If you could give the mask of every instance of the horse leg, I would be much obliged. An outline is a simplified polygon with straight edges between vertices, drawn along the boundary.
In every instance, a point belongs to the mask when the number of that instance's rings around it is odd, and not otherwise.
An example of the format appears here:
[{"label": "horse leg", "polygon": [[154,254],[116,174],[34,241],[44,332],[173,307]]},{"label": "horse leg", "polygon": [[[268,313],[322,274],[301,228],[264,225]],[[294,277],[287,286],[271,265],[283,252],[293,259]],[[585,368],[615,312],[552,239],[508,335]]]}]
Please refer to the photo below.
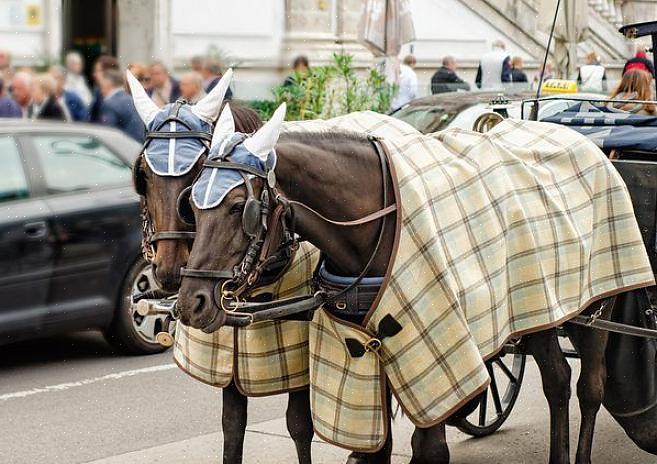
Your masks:
[{"label": "horse leg", "polygon": [[548,402],[550,413],[550,464],[569,464],[569,418],[570,378],[571,370],[559,346],[556,328],[531,334],[523,337],[527,350],[534,358],[540,371],[545,396]]},{"label": "horse leg", "polygon": [[387,394],[387,408],[388,414],[386,419],[387,421],[387,428],[388,432],[384,444],[380,450],[373,453],[353,452],[348,456],[347,464],[390,464],[391,460],[393,442],[392,441],[391,418],[391,413],[390,409],[391,405],[391,392],[388,387],[386,394]]},{"label": "horse leg", "polygon": [[241,464],[243,459],[243,450],[247,419],[247,405],[248,401],[247,397],[241,394],[233,382],[223,390],[222,426],[224,437],[223,460],[224,464]]},{"label": "horse leg", "polygon": [[412,437],[412,445],[413,455],[410,464],[448,464],[450,457],[446,440],[445,427],[445,423],[443,422],[428,428],[420,428],[416,427]]},{"label": "horse leg", "polygon": [[297,451],[298,459],[300,464],[310,464],[312,460],[311,455],[311,444],[314,433],[310,409],[310,391],[307,387],[306,389],[289,393],[288,407],[286,413],[287,427],[290,435],[294,442]]},{"label": "horse leg", "polygon": [[[604,397],[604,390],[606,378],[605,352],[608,338],[608,332],[566,323],[565,329],[578,352],[581,360],[581,371],[577,385],[577,392],[581,414],[581,420],[579,438],[576,457],[576,464],[590,464],[595,423],[596,417]],[[602,315],[607,320],[611,312],[611,306]]]}]

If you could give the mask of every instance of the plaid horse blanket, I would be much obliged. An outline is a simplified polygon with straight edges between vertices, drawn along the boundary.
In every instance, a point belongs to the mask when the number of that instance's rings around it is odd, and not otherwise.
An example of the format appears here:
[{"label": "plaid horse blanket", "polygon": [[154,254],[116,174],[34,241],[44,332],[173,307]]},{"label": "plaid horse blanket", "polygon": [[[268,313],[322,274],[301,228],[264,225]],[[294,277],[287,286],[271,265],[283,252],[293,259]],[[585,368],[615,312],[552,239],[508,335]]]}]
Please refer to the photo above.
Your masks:
[{"label": "plaid horse blanket", "polygon": [[[300,321],[276,321],[257,323],[245,328],[224,327],[210,335],[178,323],[174,348],[174,360],[183,371],[200,381],[222,388],[234,380],[238,389],[247,396],[263,396],[287,392],[307,386],[309,382],[308,323]],[[285,123],[284,132],[327,130],[353,130],[383,137],[395,137],[418,133],[415,129],[405,123],[374,112],[356,113],[326,121],[306,121]],[[289,270],[281,280],[271,286],[259,289],[256,293],[270,293],[274,299],[307,294],[311,293],[311,279],[319,258],[319,252],[310,244],[302,243]]]},{"label": "plaid horse blanket", "polygon": [[[399,208],[396,247],[380,293],[362,328],[342,321],[321,310],[316,312],[310,328],[311,402],[315,429],[323,439],[349,449],[371,451],[382,447],[386,434],[384,386],[386,379],[402,408],[414,424],[424,428],[442,421],[486,389],[490,380],[483,361],[498,352],[508,339],[559,325],[603,297],[655,283],[624,181],[599,149],[585,137],[565,127],[544,123],[505,120],[486,134],[454,129],[427,136],[411,134],[383,139],[391,161]],[[403,327],[393,336],[380,337],[383,320],[390,316]],[[363,349],[353,351],[354,342]]]}]

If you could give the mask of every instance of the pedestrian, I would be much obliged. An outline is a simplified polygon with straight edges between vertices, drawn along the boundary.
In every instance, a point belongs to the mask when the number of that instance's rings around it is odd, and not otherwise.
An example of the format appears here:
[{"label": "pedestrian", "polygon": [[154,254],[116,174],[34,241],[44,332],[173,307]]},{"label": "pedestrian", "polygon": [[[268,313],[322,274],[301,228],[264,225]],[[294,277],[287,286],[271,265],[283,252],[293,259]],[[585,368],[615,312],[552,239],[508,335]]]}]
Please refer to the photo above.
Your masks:
[{"label": "pedestrian", "polygon": [[406,55],[400,67],[399,87],[391,105],[391,109],[394,110],[401,108],[417,97],[418,81],[414,68],[416,65],[416,58],[412,55]]},{"label": "pedestrian", "polygon": [[456,61],[453,56],[447,56],[442,59],[442,65],[433,75],[431,79],[431,88],[432,94],[444,93],[459,90],[470,91],[470,85],[461,79],[455,72],[457,67]]},{"label": "pedestrian", "polygon": [[204,63],[204,59],[202,56],[196,55],[198,56],[193,56],[190,60],[190,66],[191,70],[200,74],[202,73]]},{"label": "pedestrian", "polygon": [[503,89],[503,83],[508,83],[512,81],[511,66],[511,60],[509,55],[506,51],[506,45],[502,40],[497,40],[493,42],[491,51],[483,55],[480,62],[475,80],[477,86],[483,90],[498,89]]},{"label": "pedestrian", "polygon": [[180,87],[178,81],[171,76],[166,66],[161,61],[156,61],[151,64],[149,68],[151,84],[151,87],[148,92],[154,102],[161,108],[165,106],[166,104],[175,102],[180,96]]},{"label": "pedestrian", "polygon": [[107,69],[100,74],[99,79],[99,87],[103,97],[100,122],[104,125],[116,128],[122,131],[139,142],[143,142],[145,134],[144,129],[144,125],[135,108],[132,97],[125,91],[123,73],[116,69]]},{"label": "pedestrian", "polygon": [[50,75],[45,73],[36,75],[32,80],[31,87],[31,102],[27,112],[30,119],[44,119],[66,121],[66,116],[64,110],[57,101],[54,95],[55,91],[55,81]]},{"label": "pedestrian", "polygon": [[306,56],[300,55],[295,58],[292,64],[292,74],[288,75],[284,81],[282,86],[290,86],[296,83],[299,77],[305,76],[308,72],[309,68],[309,61]]},{"label": "pedestrian", "polygon": [[[204,61],[202,69],[202,75],[204,79],[204,89],[206,93],[210,93],[220,80],[223,75],[221,63],[215,59],[208,58]],[[224,98],[226,100],[232,100],[232,92],[229,87]]]},{"label": "pedestrian", "polygon": [[[610,99],[633,100],[640,100],[649,101],[653,100],[651,75],[647,72],[639,69],[634,69],[625,73],[617,87],[611,94]],[[647,115],[655,115],[656,111],[655,105],[650,103],[645,104],[641,103],[614,103],[611,107],[632,113]]]},{"label": "pedestrian", "polygon": [[29,106],[31,102],[31,96],[32,74],[26,71],[19,71],[14,74],[11,83],[11,93],[12,99],[16,102],[20,109],[22,118],[27,118]]},{"label": "pedestrian", "polygon": [[206,95],[206,94],[203,88],[203,79],[201,75],[196,72],[191,71],[182,75],[180,79],[180,85],[181,97],[191,104],[195,104]]},{"label": "pedestrian", "polygon": [[579,73],[577,78],[577,82],[579,86],[579,91],[584,92],[602,93],[607,91],[607,79],[605,67],[601,65],[601,61],[599,55],[594,52],[587,53],[587,64],[580,67]]},{"label": "pedestrian", "polygon": [[5,82],[10,82],[13,77],[13,70],[11,62],[11,54],[8,50],[0,49],[0,78],[3,78]]},{"label": "pedestrian", "polygon": [[632,70],[640,70],[648,72],[655,79],[655,71],[653,62],[647,58],[647,52],[643,49],[639,48],[636,52],[635,56],[627,61],[624,67],[623,71],[623,75],[628,72]]},{"label": "pedestrian", "polygon": [[92,100],[88,110],[90,122],[101,122],[101,109],[103,97],[100,88],[99,83],[104,72],[111,69],[119,70],[119,63],[117,58],[109,55],[101,55],[94,64],[93,75],[94,85],[95,83]]},{"label": "pedestrian", "polygon": [[[141,84],[147,92],[150,90],[150,76],[148,68],[145,64],[137,62],[135,63],[128,64],[127,68],[135,77]],[[129,89],[126,85],[126,91],[130,92]]]},{"label": "pedestrian", "polygon": [[22,118],[22,113],[20,108],[16,102],[5,94],[4,89],[4,80],[0,77],[0,118]]},{"label": "pedestrian", "polygon": [[67,120],[80,122],[88,120],[88,113],[87,108],[81,98],[76,92],[66,89],[65,85],[67,76],[67,69],[59,65],[54,65],[50,67],[49,73],[55,81],[55,87],[54,96],[57,101],[64,111]]},{"label": "pedestrian", "polygon": [[514,56],[511,61],[512,68],[511,71],[511,78],[513,83],[527,83],[528,79],[526,74],[523,70],[524,65],[522,57],[518,56]]},{"label": "pedestrian", "polygon": [[71,51],[66,54],[65,60],[66,72],[66,80],[64,88],[68,91],[76,94],[81,100],[86,108],[91,104],[92,98],[92,94],[87,82],[86,78],[83,74],[84,62],[82,55],[76,51]]}]

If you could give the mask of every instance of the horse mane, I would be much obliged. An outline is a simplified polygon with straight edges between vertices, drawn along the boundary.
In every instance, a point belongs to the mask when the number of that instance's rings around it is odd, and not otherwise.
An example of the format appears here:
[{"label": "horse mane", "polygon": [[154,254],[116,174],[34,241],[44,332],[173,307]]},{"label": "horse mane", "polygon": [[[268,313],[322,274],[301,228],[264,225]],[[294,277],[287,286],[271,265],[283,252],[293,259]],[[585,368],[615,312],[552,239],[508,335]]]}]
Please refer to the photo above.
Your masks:
[{"label": "horse mane", "polygon": [[[263,125],[262,121],[258,113],[254,110],[241,104],[233,102],[230,102],[230,107],[235,123],[235,127],[236,131],[248,134],[253,133]],[[222,108],[229,101],[224,101]]]}]

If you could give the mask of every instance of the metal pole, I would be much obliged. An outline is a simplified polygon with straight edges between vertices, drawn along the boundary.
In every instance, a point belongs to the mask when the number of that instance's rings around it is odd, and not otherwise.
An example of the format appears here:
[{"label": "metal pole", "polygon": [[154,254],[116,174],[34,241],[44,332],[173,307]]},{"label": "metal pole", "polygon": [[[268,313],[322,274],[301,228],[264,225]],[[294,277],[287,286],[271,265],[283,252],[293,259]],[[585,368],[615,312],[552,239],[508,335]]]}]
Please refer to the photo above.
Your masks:
[{"label": "metal pole", "polygon": [[[541,90],[544,79],[545,68],[547,63],[550,48],[553,38],[555,28],[560,6],[561,0],[557,0],[554,16],[547,45],[542,68],[539,78],[538,86],[536,96],[537,101],[541,95]],[[530,119],[536,121],[538,118],[538,106],[540,102],[536,101],[533,106],[530,115]]]},{"label": "metal pole", "polygon": [[[656,61],[657,55],[657,34],[652,33],[654,34],[651,35],[652,43],[653,62],[654,64],[657,60]],[[654,97],[653,95],[653,99],[657,99],[657,79],[655,79],[655,87],[656,93]]]}]

